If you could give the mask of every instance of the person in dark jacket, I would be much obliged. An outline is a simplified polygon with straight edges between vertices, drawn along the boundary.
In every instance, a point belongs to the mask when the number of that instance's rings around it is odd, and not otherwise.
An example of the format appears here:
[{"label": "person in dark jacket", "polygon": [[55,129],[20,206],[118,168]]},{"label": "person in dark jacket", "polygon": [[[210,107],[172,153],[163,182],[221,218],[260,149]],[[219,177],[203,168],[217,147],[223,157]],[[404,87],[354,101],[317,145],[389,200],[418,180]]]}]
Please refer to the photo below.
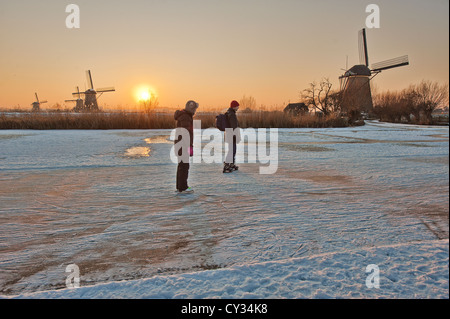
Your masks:
[{"label": "person in dark jacket", "polygon": [[239,167],[235,165],[236,149],[236,145],[240,142],[239,123],[236,114],[238,110],[240,105],[237,101],[233,100],[230,104],[230,107],[226,113],[227,118],[228,122],[228,127],[234,130],[232,137],[229,135],[227,139],[227,133],[225,133],[225,140],[228,144],[228,153],[225,160],[223,171],[225,173],[229,173],[235,170],[238,170]]},{"label": "person in dark jacket", "polygon": [[[176,133],[175,144],[180,143],[187,143],[179,149],[177,156],[178,156],[178,162],[176,182],[176,187],[179,193],[189,193],[194,192],[192,188],[188,186],[188,178],[190,165],[189,163],[189,159],[193,154],[193,118],[199,106],[197,102],[191,100],[186,103],[186,106],[184,110],[177,110],[174,115],[174,119],[176,120],[176,127],[186,129],[189,134],[189,141],[183,141],[182,134],[179,132]],[[189,149],[189,154],[183,154],[183,150],[187,150],[185,149]],[[182,147],[189,145],[189,147]]]}]

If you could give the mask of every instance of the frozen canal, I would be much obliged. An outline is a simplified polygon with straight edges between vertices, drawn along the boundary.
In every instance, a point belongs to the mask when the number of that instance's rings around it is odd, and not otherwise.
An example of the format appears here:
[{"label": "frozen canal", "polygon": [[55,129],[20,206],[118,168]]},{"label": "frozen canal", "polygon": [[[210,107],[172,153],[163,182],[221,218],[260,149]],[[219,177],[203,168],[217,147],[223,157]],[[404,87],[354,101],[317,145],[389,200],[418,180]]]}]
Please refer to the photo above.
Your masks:
[{"label": "frozen canal", "polygon": [[368,122],[364,127],[331,129],[279,129],[279,170],[274,175],[259,175],[259,164],[240,163],[241,171],[224,175],[220,164],[192,164],[190,174],[190,184],[195,190],[194,195],[175,195],[175,165],[168,158],[172,145],[168,138],[171,130],[106,131],[0,131],[0,294],[7,295],[65,287],[67,264],[79,265],[83,286],[116,280],[146,278],[158,274],[182,273],[206,269],[225,268],[234,265],[350,250],[357,248],[448,238],[449,198],[449,127],[428,127]]}]

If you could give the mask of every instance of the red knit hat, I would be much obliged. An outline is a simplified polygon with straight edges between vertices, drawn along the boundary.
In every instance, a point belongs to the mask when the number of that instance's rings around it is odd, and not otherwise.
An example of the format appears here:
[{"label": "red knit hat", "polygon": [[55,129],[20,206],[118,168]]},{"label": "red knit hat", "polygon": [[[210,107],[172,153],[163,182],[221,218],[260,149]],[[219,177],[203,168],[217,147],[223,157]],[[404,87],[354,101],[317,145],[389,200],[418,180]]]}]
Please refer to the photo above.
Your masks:
[{"label": "red knit hat", "polygon": [[231,108],[239,107],[240,106],[238,102],[234,100],[233,100],[230,105]]}]

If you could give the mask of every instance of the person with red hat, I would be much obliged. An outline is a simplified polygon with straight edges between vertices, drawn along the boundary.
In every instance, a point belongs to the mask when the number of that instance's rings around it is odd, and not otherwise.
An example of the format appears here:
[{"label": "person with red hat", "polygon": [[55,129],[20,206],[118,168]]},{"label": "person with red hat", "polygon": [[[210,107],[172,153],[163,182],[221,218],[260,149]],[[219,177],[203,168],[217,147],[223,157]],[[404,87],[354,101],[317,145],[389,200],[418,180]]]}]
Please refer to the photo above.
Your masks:
[{"label": "person with red hat", "polygon": [[230,173],[238,169],[239,167],[235,165],[236,148],[236,144],[240,142],[239,123],[236,114],[239,108],[239,104],[235,99],[230,103],[230,107],[226,113],[225,112],[228,122],[228,128],[233,129],[233,135],[228,137],[225,133],[225,140],[228,144],[228,153],[225,160],[224,164],[223,173]]}]

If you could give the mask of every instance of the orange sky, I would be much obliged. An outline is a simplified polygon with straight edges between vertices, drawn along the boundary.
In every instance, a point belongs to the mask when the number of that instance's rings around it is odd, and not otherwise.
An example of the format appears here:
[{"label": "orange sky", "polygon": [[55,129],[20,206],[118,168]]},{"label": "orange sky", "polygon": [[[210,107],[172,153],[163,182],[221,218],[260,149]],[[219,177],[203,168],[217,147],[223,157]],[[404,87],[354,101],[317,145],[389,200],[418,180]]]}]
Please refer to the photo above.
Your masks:
[{"label": "orange sky", "polygon": [[[34,99],[34,92],[49,102],[44,108],[72,98],[71,94],[78,85],[83,91],[87,85],[84,71],[91,69],[95,88],[114,86],[117,92],[104,94],[99,101],[101,107],[115,107],[130,108],[137,104],[136,89],[149,88],[156,94],[161,107],[182,107],[189,98],[198,101],[201,107],[226,107],[232,99],[240,99],[245,95],[254,97],[258,106],[281,106],[299,100],[299,93],[311,82],[328,76],[337,89],[339,85],[338,78],[343,72],[348,55],[349,67],[358,63],[358,31],[365,26],[366,6],[374,2],[357,0],[302,0],[161,0],[105,1],[72,0],[81,10],[81,29],[67,29],[65,8],[68,3],[56,0],[25,1],[21,0],[10,1],[0,0],[0,108],[18,107],[29,108]],[[441,82],[449,81],[449,0],[420,1],[416,0],[376,1],[381,11],[381,24],[379,29],[367,29],[369,57],[371,63],[409,54],[410,66],[385,71],[375,78],[374,82],[378,90],[398,90],[424,79]]]}]

